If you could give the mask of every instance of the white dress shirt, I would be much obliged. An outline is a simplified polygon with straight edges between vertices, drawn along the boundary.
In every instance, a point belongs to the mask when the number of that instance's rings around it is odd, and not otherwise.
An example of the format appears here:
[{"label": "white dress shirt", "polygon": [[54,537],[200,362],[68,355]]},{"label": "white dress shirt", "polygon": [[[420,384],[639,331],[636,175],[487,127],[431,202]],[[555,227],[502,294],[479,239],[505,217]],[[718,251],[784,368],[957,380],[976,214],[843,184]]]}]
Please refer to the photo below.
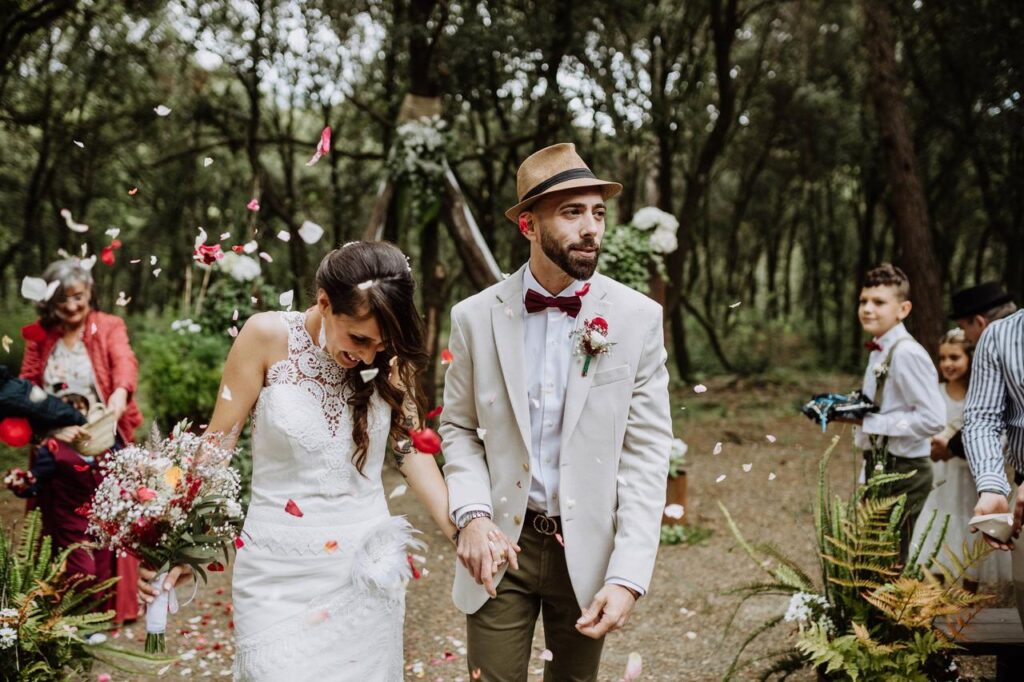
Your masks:
[{"label": "white dress shirt", "polygon": [[[903,324],[899,323],[875,341],[882,348],[871,352],[864,375],[863,393],[877,403],[881,402],[881,412],[865,415],[862,426],[855,428],[854,443],[860,450],[871,449],[870,436],[888,436],[888,451],[895,456],[906,458],[921,458],[930,456],[930,438],[942,431],[946,423],[945,404],[938,387],[938,376],[934,363],[924,348],[914,340]],[[894,352],[882,396],[875,396],[877,384],[876,369],[884,363],[893,345],[901,339],[905,339]]]}]

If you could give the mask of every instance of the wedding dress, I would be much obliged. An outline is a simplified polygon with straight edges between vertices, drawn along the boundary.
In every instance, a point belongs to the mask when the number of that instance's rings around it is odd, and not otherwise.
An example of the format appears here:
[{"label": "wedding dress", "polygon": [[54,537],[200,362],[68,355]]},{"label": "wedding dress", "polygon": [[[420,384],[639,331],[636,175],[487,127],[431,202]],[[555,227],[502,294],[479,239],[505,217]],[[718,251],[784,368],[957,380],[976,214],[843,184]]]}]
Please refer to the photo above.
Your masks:
[{"label": "wedding dress", "polygon": [[236,647],[234,674],[236,680],[301,682],[308,680],[400,682],[403,674],[402,639],[405,588],[410,570],[407,556],[412,530],[405,518],[390,516],[383,489],[381,473],[390,422],[390,407],[375,393],[368,411],[369,448],[362,474],[353,465],[352,415],[342,384],[344,370],[308,336],[302,312],[280,313],[288,329],[288,357],[270,368],[254,410],[252,495],[234,568],[232,585]]}]

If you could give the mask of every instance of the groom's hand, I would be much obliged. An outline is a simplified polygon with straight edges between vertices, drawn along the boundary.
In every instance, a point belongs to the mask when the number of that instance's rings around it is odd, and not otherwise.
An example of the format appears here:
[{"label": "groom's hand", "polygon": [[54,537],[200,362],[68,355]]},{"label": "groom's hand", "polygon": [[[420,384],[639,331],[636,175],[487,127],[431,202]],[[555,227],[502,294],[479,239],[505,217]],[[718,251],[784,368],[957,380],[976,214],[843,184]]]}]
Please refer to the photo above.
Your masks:
[{"label": "groom's hand", "polygon": [[483,585],[490,596],[496,598],[496,591],[493,580],[500,564],[507,560],[513,569],[519,568],[516,553],[521,549],[510,541],[491,519],[481,517],[471,520],[460,533],[456,555],[479,585]]},{"label": "groom's hand", "polygon": [[583,611],[575,626],[580,633],[594,639],[599,639],[608,633],[624,626],[636,602],[636,598],[630,590],[620,585],[614,584],[606,584],[595,596],[593,601],[589,607]]}]

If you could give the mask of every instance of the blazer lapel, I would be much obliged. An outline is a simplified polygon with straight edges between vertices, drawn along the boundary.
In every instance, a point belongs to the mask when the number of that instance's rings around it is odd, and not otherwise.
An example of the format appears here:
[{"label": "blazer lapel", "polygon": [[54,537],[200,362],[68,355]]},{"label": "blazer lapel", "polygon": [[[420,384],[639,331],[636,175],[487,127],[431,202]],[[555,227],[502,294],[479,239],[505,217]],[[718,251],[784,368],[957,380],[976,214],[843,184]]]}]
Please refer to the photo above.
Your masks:
[{"label": "blazer lapel", "polygon": [[499,301],[491,309],[491,322],[499,362],[509,398],[526,451],[530,453],[530,418],[526,385],[525,366],[525,345],[524,338],[522,292],[523,270],[522,268],[506,280],[508,286],[500,288],[497,294]]},{"label": "blazer lapel", "polygon": [[[568,451],[567,445],[578,422],[595,374],[600,368],[602,356],[595,357],[591,362],[587,375],[582,377],[582,369],[585,358],[574,355],[571,361],[564,405],[561,439],[561,457],[565,457]],[[585,321],[599,315],[608,320],[609,302],[605,300],[606,292],[597,280],[593,278],[589,293],[582,298],[582,308],[576,319],[576,329],[580,329]],[[574,338],[573,350],[576,342]]]}]

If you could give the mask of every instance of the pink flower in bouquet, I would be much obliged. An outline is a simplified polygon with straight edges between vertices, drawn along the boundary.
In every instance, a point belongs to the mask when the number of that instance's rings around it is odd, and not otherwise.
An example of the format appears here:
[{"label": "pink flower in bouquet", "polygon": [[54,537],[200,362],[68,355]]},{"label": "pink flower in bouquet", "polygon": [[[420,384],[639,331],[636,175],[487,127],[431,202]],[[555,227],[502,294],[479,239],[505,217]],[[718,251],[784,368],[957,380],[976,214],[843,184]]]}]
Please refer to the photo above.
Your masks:
[{"label": "pink flower in bouquet", "polygon": [[157,492],[151,488],[140,486],[136,491],[135,497],[141,502],[147,502],[157,498]]}]

